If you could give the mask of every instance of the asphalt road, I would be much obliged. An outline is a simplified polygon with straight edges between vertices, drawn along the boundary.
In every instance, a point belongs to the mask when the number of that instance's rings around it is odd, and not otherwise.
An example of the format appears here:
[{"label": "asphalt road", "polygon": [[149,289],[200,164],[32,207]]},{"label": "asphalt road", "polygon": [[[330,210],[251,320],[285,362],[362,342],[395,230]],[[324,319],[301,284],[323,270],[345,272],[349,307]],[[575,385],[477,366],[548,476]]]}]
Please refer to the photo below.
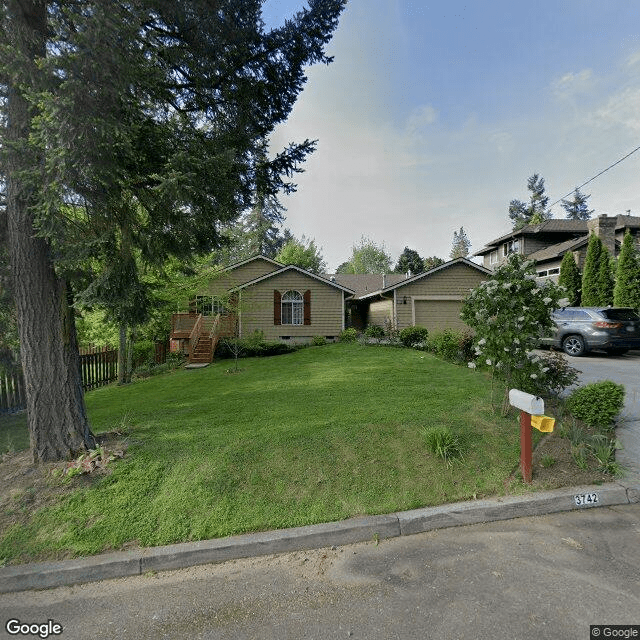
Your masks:
[{"label": "asphalt road", "polygon": [[0,595],[1,638],[11,637],[4,628],[8,620],[17,619],[24,623],[44,623],[50,619],[63,626],[63,639],[249,639],[327,639],[358,638],[371,640],[456,639],[589,640],[589,624],[640,625],[640,503],[440,530],[396,539],[241,561],[35,592]]}]

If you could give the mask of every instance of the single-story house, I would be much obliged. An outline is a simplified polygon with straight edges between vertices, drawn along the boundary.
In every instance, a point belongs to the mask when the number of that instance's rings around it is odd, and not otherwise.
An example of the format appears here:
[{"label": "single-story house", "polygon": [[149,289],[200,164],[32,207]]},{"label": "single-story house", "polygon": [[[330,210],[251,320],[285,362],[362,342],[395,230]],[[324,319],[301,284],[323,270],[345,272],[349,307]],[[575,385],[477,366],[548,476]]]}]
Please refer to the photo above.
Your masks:
[{"label": "single-story house", "polygon": [[611,255],[617,258],[625,233],[630,232],[640,248],[640,217],[628,215],[609,216],[602,215],[590,220],[550,219],[538,224],[529,224],[489,242],[484,248],[473,255],[482,257],[486,268],[494,270],[507,259],[511,253],[519,253],[536,262],[538,277],[551,279],[557,281],[563,256],[569,251],[573,252],[578,268],[582,270],[586,256],[589,236],[592,232],[599,236]]},{"label": "single-story house", "polygon": [[370,325],[400,329],[419,324],[433,331],[447,328],[462,329],[466,327],[459,316],[463,300],[473,288],[490,276],[490,270],[463,258],[448,262],[427,272],[413,276],[406,274],[364,275],[348,274],[318,275],[292,265],[286,266],[263,256],[256,256],[225,268],[198,294],[187,312],[173,315],[171,333],[172,349],[187,351],[191,362],[210,362],[218,338],[230,336],[247,337],[260,330],[265,339],[308,343],[316,335],[334,341],[347,326],[363,329]]}]

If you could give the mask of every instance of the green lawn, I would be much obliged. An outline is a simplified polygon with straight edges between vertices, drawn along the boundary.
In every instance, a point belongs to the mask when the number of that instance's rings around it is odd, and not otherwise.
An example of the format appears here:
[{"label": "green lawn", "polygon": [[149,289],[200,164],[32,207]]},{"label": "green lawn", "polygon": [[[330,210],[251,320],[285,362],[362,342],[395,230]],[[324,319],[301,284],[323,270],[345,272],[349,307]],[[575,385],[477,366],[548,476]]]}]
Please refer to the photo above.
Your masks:
[{"label": "green lawn", "polygon": [[[87,486],[81,477],[73,479],[78,489],[58,503],[30,515],[30,522],[14,525],[0,534],[0,557],[10,561],[97,553],[132,543],[149,546],[336,520],[362,514],[378,514],[503,493],[505,480],[518,464],[519,434],[515,418],[503,419],[489,408],[490,384],[482,373],[441,361],[423,352],[406,349],[340,344],[305,349],[288,355],[240,361],[241,372],[229,374],[230,361],[221,361],[206,369],[174,372],[124,387],[110,386],[89,393],[85,398],[94,431],[107,431],[124,424],[129,428],[131,443],[125,459],[113,464],[113,472]],[[465,439],[465,459],[449,467],[429,453],[420,429],[434,425],[447,425]]]}]

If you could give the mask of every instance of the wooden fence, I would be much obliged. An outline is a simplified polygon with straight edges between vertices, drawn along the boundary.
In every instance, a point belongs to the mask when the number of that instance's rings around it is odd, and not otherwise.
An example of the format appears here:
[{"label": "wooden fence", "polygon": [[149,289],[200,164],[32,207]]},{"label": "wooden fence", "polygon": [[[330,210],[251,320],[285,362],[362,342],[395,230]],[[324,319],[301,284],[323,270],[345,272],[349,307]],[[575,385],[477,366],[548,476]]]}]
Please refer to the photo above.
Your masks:
[{"label": "wooden fence", "polygon": [[[93,347],[86,349],[80,349],[80,366],[83,390],[88,391],[108,384],[117,380],[117,372],[118,350],[106,347]],[[24,378],[20,371],[16,371],[9,374],[0,374],[0,413],[9,413],[26,409],[26,398]],[[169,352],[168,343],[164,342],[156,342],[155,347],[154,359],[157,364],[164,363]]]},{"label": "wooden fence", "polygon": [[118,350],[106,346],[100,348],[80,349],[80,366],[82,381],[82,385],[85,392],[108,384],[117,380],[117,372]]}]

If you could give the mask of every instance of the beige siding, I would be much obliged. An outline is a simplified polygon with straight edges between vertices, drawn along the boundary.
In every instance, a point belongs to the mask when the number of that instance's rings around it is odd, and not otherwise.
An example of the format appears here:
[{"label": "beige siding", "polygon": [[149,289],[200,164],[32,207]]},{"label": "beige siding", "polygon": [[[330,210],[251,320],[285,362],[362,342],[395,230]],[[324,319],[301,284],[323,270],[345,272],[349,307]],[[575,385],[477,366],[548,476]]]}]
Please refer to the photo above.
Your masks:
[{"label": "beige siding", "polygon": [[205,292],[210,295],[224,295],[229,289],[265,275],[281,268],[261,258],[258,258],[229,271],[224,271],[217,277],[210,282]]},{"label": "beige siding", "polygon": [[[396,288],[396,314],[397,328],[401,329],[415,324],[416,304],[422,301],[441,302],[456,302],[460,304],[468,295],[471,290],[490,277],[471,267],[461,264],[455,264],[407,284]],[[442,305],[435,311],[439,315],[451,315],[453,305]],[[426,321],[424,306],[420,311],[421,320]]]},{"label": "beige siding", "polygon": [[[337,337],[342,330],[344,310],[342,291],[298,272],[290,271],[252,285],[242,290],[240,306],[240,334],[245,337],[257,330],[263,331],[266,340],[277,340],[287,335],[294,341],[304,341],[317,335]],[[307,290],[311,290],[311,325],[274,325],[274,289],[283,294],[291,289],[303,293]]]},{"label": "beige siding", "polygon": [[381,300],[372,302],[369,307],[367,322],[367,325],[375,325],[384,328],[387,324],[392,322],[393,310],[393,302],[392,298],[387,300]]}]

